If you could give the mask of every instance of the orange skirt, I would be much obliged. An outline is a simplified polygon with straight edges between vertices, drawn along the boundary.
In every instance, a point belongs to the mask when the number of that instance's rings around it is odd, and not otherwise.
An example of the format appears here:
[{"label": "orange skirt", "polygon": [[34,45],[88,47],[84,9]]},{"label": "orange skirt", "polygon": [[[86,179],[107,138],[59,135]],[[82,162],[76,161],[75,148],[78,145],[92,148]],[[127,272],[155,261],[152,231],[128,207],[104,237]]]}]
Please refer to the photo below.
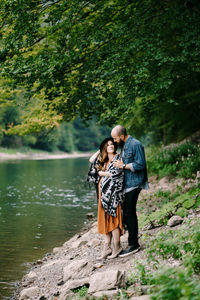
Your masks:
[{"label": "orange skirt", "polygon": [[98,214],[98,232],[101,234],[107,234],[113,231],[114,229],[119,228],[120,230],[120,235],[123,235],[123,230],[122,219],[121,208],[120,204],[118,205],[117,210],[117,216],[115,217],[105,214],[104,208],[103,210],[101,203],[100,182],[99,184],[99,195]]}]

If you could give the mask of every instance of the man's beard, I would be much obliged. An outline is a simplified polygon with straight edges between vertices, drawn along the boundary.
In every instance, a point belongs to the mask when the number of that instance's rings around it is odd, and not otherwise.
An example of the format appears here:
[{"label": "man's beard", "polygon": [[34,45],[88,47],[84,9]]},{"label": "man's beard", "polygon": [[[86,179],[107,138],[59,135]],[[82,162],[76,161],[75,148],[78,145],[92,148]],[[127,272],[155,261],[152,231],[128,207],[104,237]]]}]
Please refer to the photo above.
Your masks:
[{"label": "man's beard", "polygon": [[125,143],[124,141],[120,139],[119,143],[118,144],[120,148],[124,148],[123,147]]}]

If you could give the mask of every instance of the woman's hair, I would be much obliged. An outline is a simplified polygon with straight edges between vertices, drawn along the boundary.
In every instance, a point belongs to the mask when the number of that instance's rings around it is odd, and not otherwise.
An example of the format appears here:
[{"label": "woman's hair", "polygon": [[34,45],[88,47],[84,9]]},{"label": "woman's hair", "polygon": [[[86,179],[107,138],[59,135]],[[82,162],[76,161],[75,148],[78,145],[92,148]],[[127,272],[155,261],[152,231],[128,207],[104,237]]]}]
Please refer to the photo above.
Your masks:
[{"label": "woman's hair", "polygon": [[[108,156],[107,149],[108,143],[110,140],[113,144],[115,146],[112,139],[108,140],[107,140],[105,144],[103,146],[98,157],[98,164],[96,166],[97,170],[100,171],[103,169],[104,165],[108,160]],[[116,149],[115,147],[114,154],[116,154]]]}]

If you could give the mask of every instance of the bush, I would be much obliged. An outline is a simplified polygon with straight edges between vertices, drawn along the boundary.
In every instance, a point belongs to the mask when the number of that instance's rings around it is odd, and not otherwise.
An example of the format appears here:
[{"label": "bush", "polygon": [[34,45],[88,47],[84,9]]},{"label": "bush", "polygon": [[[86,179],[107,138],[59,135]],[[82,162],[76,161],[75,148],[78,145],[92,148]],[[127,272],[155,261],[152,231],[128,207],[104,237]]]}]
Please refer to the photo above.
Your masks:
[{"label": "bush", "polygon": [[182,263],[186,267],[196,273],[200,272],[200,243],[199,245],[200,237],[200,220],[195,220],[189,221],[180,228],[175,230],[176,231],[170,230],[159,233],[155,236],[153,240],[151,240],[148,246],[147,252],[149,256],[148,259],[150,261],[155,260],[156,262],[159,255],[163,259],[168,259],[171,257],[175,259],[179,259]]},{"label": "bush", "polygon": [[155,300],[161,299],[164,300],[180,299],[183,300],[198,300],[200,293],[200,285],[199,281],[196,277],[192,276],[191,272],[185,269],[181,268],[174,269],[173,267],[169,268],[164,267],[155,272],[148,282],[153,286],[150,291],[151,295],[150,299]]},{"label": "bush", "polygon": [[161,177],[172,175],[174,176],[177,175],[180,177],[189,178],[197,172],[200,168],[200,159],[199,161],[200,153],[200,146],[190,142],[186,142],[179,145],[172,145],[163,149],[155,151],[155,148],[149,156],[147,161],[148,165],[148,170],[153,174],[155,174]]}]

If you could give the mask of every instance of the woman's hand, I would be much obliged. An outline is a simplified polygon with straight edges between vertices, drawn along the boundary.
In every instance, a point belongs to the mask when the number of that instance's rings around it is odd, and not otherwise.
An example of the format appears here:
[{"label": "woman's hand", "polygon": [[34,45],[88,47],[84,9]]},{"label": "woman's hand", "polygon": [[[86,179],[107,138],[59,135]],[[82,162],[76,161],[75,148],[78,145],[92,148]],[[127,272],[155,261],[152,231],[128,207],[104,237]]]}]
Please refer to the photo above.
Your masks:
[{"label": "woman's hand", "polygon": [[109,172],[101,171],[100,171],[98,172],[99,176],[103,177],[101,176],[110,176],[110,173]]}]

